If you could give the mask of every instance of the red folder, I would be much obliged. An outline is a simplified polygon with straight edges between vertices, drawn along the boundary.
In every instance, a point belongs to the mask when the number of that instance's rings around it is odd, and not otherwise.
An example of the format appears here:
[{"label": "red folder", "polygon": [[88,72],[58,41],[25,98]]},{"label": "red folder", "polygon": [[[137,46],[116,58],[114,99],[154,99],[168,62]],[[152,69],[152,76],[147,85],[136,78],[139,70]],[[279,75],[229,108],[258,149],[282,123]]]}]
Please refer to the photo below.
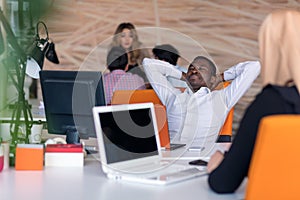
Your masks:
[{"label": "red folder", "polygon": [[82,153],[83,152],[83,148],[82,144],[48,144],[45,151],[48,152],[70,152],[70,153],[74,152],[78,152]]}]

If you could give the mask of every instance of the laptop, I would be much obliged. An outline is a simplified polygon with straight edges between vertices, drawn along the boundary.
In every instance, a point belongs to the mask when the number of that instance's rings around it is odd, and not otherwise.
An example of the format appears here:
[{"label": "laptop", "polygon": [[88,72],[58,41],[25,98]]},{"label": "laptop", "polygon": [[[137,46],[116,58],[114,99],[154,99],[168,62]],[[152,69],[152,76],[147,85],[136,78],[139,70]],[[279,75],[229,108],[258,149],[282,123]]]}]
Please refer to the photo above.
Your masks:
[{"label": "laptop", "polygon": [[207,174],[205,170],[187,165],[181,165],[168,161],[163,161],[161,155],[161,151],[153,103],[142,103],[138,104],[129,104],[105,106],[93,107],[93,114],[95,125],[100,154],[100,159],[102,166],[103,172],[111,179],[131,181],[138,183],[145,183],[157,185],[165,185],[178,182]]},{"label": "laptop", "polygon": [[166,109],[153,89],[148,89],[146,90],[118,90],[114,91],[112,98],[111,104],[115,105],[116,104],[122,104],[143,103],[151,102],[154,104],[154,108],[156,116],[158,129],[160,140],[160,142],[162,149],[171,150],[186,146],[186,144],[176,143],[171,143],[170,141],[170,137],[168,127],[168,123],[166,113]]}]

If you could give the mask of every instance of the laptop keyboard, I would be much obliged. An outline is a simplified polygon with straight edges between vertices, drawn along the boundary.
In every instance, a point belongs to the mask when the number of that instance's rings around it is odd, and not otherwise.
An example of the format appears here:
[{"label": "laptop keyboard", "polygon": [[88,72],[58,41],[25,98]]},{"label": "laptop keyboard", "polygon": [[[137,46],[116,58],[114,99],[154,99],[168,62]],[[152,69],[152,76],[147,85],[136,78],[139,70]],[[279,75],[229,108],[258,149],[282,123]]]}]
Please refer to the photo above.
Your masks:
[{"label": "laptop keyboard", "polygon": [[[144,168],[140,166],[134,170],[133,174],[141,178],[144,178],[156,180],[178,179],[180,179],[180,177],[185,177],[185,179],[187,175],[191,175],[191,177],[194,177],[196,173],[202,172],[200,173],[205,174],[205,171],[194,167],[181,165],[179,164],[172,164],[168,162],[164,162],[159,165],[157,165],[157,167],[149,169],[149,165]],[[153,167],[153,165],[150,166]]]},{"label": "laptop keyboard", "polygon": [[[160,162],[158,163],[152,163],[151,165],[147,164],[143,165],[140,165],[134,168],[132,167],[128,169],[128,172],[135,173],[154,173],[158,171],[160,171],[166,168],[167,167],[168,167],[172,164],[169,162]],[[182,166],[180,164],[180,166],[182,170]],[[126,168],[124,171],[126,172]]]},{"label": "laptop keyboard", "polygon": [[203,175],[207,173],[206,172],[202,170],[202,171],[197,168],[190,168],[188,169],[187,169],[176,172],[164,174],[161,174],[157,176],[149,177],[149,179],[165,181],[168,180],[170,180],[168,181],[178,179],[178,181],[182,178],[187,179],[185,178],[192,177]]},{"label": "laptop keyboard", "polygon": [[204,169],[188,166],[186,166],[178,164],[172,164],[168,163],[168,164],[169,165],[164,168],[157,168],[157,170],[151,169],[153,170],[149,170],[149,165],[146,172],[143,168],[139,167],[138,170],[144,170],[139,173],[136,169],[134,172],[129,173],[129,172],[125,173],[118,178],[114,177],[113,178],[117,179],[121,179],[133,182],[153,184],[160,185],[169,184],[179,182],[207,174],[207,171]]}]

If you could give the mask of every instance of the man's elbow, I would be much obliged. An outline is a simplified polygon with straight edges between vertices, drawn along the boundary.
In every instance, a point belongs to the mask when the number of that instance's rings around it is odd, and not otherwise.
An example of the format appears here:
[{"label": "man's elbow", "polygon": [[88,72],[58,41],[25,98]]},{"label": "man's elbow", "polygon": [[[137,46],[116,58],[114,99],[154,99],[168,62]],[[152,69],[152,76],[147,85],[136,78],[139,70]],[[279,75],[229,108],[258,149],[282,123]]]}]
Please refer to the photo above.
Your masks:
[{"label": "man's elbow", "polygon": [[261,70],[261,65],[259,61],[251,61],[251,67],[249,67],[252,71],[252,73],[256,75],[256,77],[260,74]]},{"label": "man's elbow", "polygon": [[261,71],[261,63],[259,61],[255,61],[255,63],[256,67],[255,67],[257,75],[259,75]]},{"label": "man's elbow", "polygon": [[147,76],[147,72],[150,67],[151,63],[151,59],[147,58],[144,58],[142,62],[142,65]]},{"label": "man's elbow", "polygon": [[142,65],[144,66],[148,66],[152,64],[154,64],[152,63],[156,60],[154,59],[148,58],[144,58],[142,62]]}]

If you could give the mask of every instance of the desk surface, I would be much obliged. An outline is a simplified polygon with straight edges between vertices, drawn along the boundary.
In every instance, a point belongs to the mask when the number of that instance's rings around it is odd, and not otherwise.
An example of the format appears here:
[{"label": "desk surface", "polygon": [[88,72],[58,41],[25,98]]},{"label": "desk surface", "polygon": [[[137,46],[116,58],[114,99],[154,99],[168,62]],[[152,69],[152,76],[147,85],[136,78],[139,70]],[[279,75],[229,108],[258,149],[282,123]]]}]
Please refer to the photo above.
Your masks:
[{"label": "desk surface", "polygon": [[39,200],[57,200],[64,199],[79,200],[86,199],[109,200],[119,200],[117,199],[128,200],[136,199],[151,200],[162,199],[183,200],[187,199],[191,200],[195,199],[208,200],[225,200],[244,199],[245,182],[235,194],[219,195],[211,191],[207,183],[207,176],[204,176],[167,186],[159,186],[145,185],[111,180],[105,177],[102,171],[100,162],[92,158],[86,158],[84,167],[45,167],[43,171],[17,171],[12,168],[4,170],[0,174],[0,197],[6,197],[3,199],[16,200],[22,199]]},{"label": "desk surface", "polygon": [[[0,199],[15,200],[22,200],[26,199],[35,200],[59,200],[63,199],[78,200],[86,199],[109,200],[116,200],[120,199],[125,200],[141,199],[146,200],[156,200],[161,199],[166,200],[170,199],[175,200],[195,199],[200,200],[230,200],[239,199],[244,199],[245,181],[235,194],[219,195],[211,191],[207,183],[207,176],[203,176],[179,183],[166,186],[157,186],[137,184],[112,180],[108,179],[102,171],[100,162],[91,157],[85,160],[85,167],[44,167],[44,171],[17,171],[13,168],[7,169],[0,173]],[[188,163],[188,160],[195,159],[200,156],[200,152],[189,152],[183,149],[179,149],[174,151],[163,151],[163,159],[179,160]],[[96,140],[91,140],[93,145]],[[41,121],[46,120],[42,116]]]}]

